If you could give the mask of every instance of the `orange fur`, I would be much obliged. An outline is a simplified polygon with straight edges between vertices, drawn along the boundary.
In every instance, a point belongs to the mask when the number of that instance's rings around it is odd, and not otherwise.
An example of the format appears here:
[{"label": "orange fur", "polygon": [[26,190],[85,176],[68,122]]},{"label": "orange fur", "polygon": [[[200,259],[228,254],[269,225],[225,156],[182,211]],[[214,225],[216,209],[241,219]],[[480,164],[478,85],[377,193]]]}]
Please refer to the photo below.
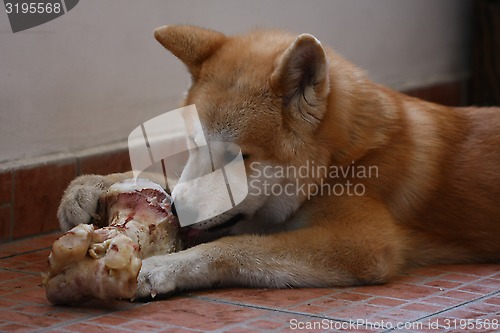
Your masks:
[{"label": "orange fur", "polygon": [[[257,31],[244,36],[228,37],[200,67],[201,76],[196,79],[185,104],[195,103],[210,131],[223,131],[212,124],[226,118],[230,128],[233,123],[241,123],[240,130],[232,139],[255,160],[264,160],[287,165],[300,165],[308,159],[319,163],[345,165],[354,161],[359,165],[377,165],[381,178],[367,180],[367,196],[362,198],[316,197],[308,224],[315,225],[322,221],[323,231],[335,234],[346,233],[353,243],[357,239],[374,239],[377,232],[367,233],[376,222],[382,230],[387,229],[389,236],[381,242],[386,244],[385,252],[394,242],[397,249],[397,264],[402,266],[443,262],[499,261],[500,257],[500,174],[500,109],[450,108],[412,98],[373,83],[367,79],[363,72],[330,50],[324,49],[328,58],[329,72],[319,92],[314,92],[319,96],[314,109],[326,109],[318,126],[314,126],[290,116],[291,110],[282,107],[284,98],[289,98],[282,90],[294,90],[291,75],[282,69],[288,54],[286,50],[296,37],[280,32],[267,32]],[[177,32],[179,27],[169,27],[159,31]],[[357,257],[348,257],[357,267]],[[344,213],[336,217],[336,206]],[[381,209],[383,218],[378,218],[375,213]],[[317,61],[315,54],[305,61]],[[170,50],[170,44],[167,40],[163,45]],[[326,252],[332,246],[323,244]],[[186,36],[184,30],[178,38]],[[182,60],[184,55],[175,54]]]},{"label": "orange fur", "polygon": [[[411,266],[441,263],[499,262],[500,255],[500,108],[451,108],[412,98],[371,82],[363,72],[309,35],[295,36],[277,31],[257,31],[241,36],[225,36],[217,32],[189,26],[172,26],[156,29],[155,37],[187,65],[194,79],[184,104],[196,104],[207,138],[236,142],[247,156],[246,169],[252,175],[252,162],[272,166],[303,166],[312,161],[321,167],[376,166],[378,177],[356,179],[350,174],[332,179],[319,174],[300,178],[297,184],[345,184],[348,180],[362,184],[365,190],[362,196],[338,195],[314,195],[308,200],[305,194],[291,197],[262,197],[252,194],[238,207],[245,216],[244,220],[225,232],[230,235],[172,255],[156,257],[145,263],[140,275],[138,296],[175,290],[235,284],[266,287],[347,285],[384,282]],[[280,180],[282,185],[293,179]]]}]

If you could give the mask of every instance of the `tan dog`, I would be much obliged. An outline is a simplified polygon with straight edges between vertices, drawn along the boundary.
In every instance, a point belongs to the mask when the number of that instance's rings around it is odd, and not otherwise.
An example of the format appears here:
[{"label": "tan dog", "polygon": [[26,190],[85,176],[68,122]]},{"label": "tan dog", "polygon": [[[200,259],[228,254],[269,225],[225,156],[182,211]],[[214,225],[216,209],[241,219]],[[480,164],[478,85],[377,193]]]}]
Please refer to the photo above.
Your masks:
[{"label": "tan dog", "polygon": [[[172,26],[156,29],[155,36],[159,42],[187,65],[193,80],[184,104],[196,104],[206,137],[234,142],[242,148],[251,190],[247,198],[233,210],[196,226],[230,235],[177,253],[145,260],[139,278],[138,297],[187,289],[234,285],[264,287],[342,286],[385,282],[409,267],[438,263],[496,262],[500,261],[500,108],[450,108],[426,102],[403,95],[368,80],[365,73],[323,46],[311,35],[296,36],[274,31],[261,31],[242,36],[230,37],[217,32],[189,26]],[[128,175],[82,176],[70,185],[61,204],[59,215],[63,229],[90,219],[96,208],[96,198],[109,184]],[[279,194],[264,193],[263,182],[267,176],[274,190],[279,186],[290,190]],[[183,174],[194,174],[204,171],[188,162]],[[306,175],[283,173],[301,167],[308,170]],[[184,195],[174,189],[173,197]]]}]

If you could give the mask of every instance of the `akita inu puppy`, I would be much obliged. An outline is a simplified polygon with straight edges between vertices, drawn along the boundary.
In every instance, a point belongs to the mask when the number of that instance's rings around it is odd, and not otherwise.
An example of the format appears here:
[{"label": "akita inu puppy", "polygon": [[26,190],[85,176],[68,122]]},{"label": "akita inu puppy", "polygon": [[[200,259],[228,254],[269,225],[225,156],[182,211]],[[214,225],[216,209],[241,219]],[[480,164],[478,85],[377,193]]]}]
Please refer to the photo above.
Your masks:
[{"label": "akita inu puppy", "polygon": [[[159,42],[187,65],[193,81],[184,103],[196,105],[205,135],[239,145],[244,157],[250,191],[246,199],[232,210],[194,227],[207,229],[224,236],[177,253],[145,259],[139,278],[138,297],[189,289],[234,285],[272,288],[338,286],[383,283],[410,267],[441,263],[500,262],[500,108],[455,108],[438,105],[406,96],[370,81],[365,73],[307,34],[296,36],[276,31],[258,31],[242,36],[227,36],[221,33],[190,26],[159,27],[154,34]],[[74,181],[65,193],[59,212],[62,229],[90,220],[96,209],[97,197],[111,183],[131,176],[115,174],[108,176],[83,176]],[[188,162],[183,172],[191,177],[206,174],[210,167]],[[288,191],[266,193],[263,180],[268,180],[274,191],[279,185]],[[302,168],[309,169],[306,175],[290,172]],[[184,195],[173,190],[173,197]]]}]

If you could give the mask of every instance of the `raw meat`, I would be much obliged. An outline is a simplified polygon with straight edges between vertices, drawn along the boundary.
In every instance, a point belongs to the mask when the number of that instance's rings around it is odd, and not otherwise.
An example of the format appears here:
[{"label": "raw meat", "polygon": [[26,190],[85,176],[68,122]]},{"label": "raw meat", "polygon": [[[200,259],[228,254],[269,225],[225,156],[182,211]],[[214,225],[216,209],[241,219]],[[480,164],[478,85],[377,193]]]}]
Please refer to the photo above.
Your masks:
[{"label": "raw meat", "polygon": [[112,185],[99,199],[101,221],[108,221],[109,226],[101,228],[85,224],[80,224],[69,231],[54,242],[49,259],[49,272],[43,275],[43,284],[46,288],[47,299],[53,304],[77,304],[94,297],[103,300],[133,297],[137,284],[137,277],[141,267],[142,259],[155,255],[179,251],[182,244],[178,235],[179,225],[177,219],[171,212],[170,197],[159,185],[143,179],[131,179]]}]

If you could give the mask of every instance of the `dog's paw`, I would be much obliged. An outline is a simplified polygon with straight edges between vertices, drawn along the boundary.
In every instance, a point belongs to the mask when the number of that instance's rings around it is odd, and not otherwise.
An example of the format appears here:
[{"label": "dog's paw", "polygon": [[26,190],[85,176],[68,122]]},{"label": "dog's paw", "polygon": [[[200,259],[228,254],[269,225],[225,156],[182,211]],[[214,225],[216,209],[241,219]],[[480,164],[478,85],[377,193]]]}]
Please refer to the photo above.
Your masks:
[{"label": "dog's paw", "polygon": [[60,226],[63,231],[66,231],[79,224],[86,223],[90,223],[93,218],[96,219],[98,218],[96,211],[97,211],[99,197],[106,188],[105,176],[93,175],[85,175],[77,178],[70,183],[63,196],[57,214]]},{"label": "dog's paw", "polygon": [[160,256],[148,258],[143,260],[141,269],[138,276],[138,283],[136,293],[133,299],[144,299],[153,298],[159,295],[165,296],[173,292],[177,289],[176,282],[176,275],[180,272],[175,264],[175,260],[170,260],[169,255],[164,256]]}]

